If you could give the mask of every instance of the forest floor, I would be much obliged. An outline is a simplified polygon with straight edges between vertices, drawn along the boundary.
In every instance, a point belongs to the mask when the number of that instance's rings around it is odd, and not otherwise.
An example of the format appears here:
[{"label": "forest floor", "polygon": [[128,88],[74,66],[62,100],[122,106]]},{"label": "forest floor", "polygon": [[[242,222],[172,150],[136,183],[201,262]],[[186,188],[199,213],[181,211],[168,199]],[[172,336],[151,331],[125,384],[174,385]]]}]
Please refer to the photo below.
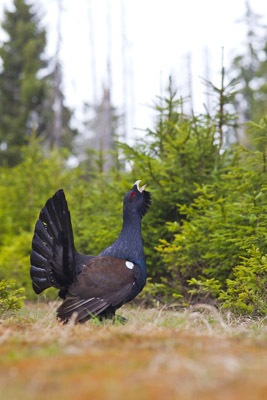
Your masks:
[{"label": "forest floor", "polygon": [[188,399],[207,400],[249,400],[267,399],[267,320],[236,319],[229,315],[222,316],[214,308],[207,306],[180,312],[163,308],[144,309],[140,307],[123,306],[121,314],[129,319],[124,325],[110,321],[103,323],[93,320],[83,325],[61,325],[55,319],[56,302],[50,303],[25,304],[22,310],[15,316],[6,317],[0,321],[0,400],[53,400],[61,398],[65,400],[134,400]]}]

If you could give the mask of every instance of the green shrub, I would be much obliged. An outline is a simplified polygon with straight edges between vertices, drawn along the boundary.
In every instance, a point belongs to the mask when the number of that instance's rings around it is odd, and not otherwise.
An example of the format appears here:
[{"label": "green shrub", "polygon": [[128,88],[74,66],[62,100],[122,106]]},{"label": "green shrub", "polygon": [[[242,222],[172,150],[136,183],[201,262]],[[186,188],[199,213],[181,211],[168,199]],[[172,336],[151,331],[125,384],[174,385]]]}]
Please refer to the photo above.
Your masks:
[{"label": "green shrub", "polygon": [[248,252],[248,257],[242,257],[243,260],[240,265],[234,268],[232,279],[226,279],[227,289],[220,292],[219,299],[222,303],[222,308],[229,308],[237,313],[244,314],[248,314],[264,316],[267,314],[267,254],[263,255],[259,249],[253,247]]},{"label": "green shrub", "polygon": [[101,174],[89,182],[79,179],[66,194],[67,199],[70,209],[74,235],[75,246],[78,251],[85,254],[97,255],[106,247],[113,243],[118,236],[122,226],[122,221],[123,198],[125,193],[131,188],[134,181],[126,182],[121,175],[117,182],[104,174]]},{"label": "green shrub", "polygon": [[[248,255],[256,247],[261,254],[267,254],[267,202],[265,194],[267,187],[267,176],[265,172],[261,153],[254,153],[238,147],[231,162],[220,177],[213,185],[197,186],[195,193],[197,197],[189,206],[179,205],[179,212],[184,215],[184,221],[168,223],[168,229],[175,234],[172,241],[161,240],[161,244],[157,248],[171,276],[172,286],[175,282],[178,291],[188,298],[193,296],[196,300],[211,297],[227,301],[223,291],[229,295],[234,292],[234,288],[240,285],[241,274],[239,265],[242,258],[246,260],[246,265],[255,266],[256,261],[255,252],[251,261]],[[251,305],[246,308],[246,312],[254,312],[255,305]],[[256,298],[260,299],[260,293],[256,292]],[[228,304],[234,304],[229,296]]]},{"label": "green shrub", "polygon": [[24,288],[15,289],[15,282],[11,281],[1,280],[0,283],[0,316],[9,311],[16,311],[21,308],[23,300],[26,298],[22,296],[19,296],[24,292]]},{"label": "green shrub", "polygon": [[27,298],[35,298],[32,288],[29,269],[30,265],[31,239],[32,240],[33,233],[24,231],[21,234],[13,235],[11,240],[1,246],[0,261],[0,275],[1,279],[10,279],[16,281],[17,285],[26,288]]}]

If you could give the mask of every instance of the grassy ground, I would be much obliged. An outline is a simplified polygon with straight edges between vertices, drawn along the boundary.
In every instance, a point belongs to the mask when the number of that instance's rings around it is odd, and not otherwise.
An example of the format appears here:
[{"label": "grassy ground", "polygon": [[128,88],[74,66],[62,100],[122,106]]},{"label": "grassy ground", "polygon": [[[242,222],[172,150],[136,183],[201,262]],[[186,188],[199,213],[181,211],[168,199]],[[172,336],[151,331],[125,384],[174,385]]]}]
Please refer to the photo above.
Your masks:
[{"label": "grassy ground", "polygon": [[232,319],[230,315],[223,318],[215,309],[208,307],[182,312],[163,309],[148,309],[124,307],[121,313],[129,319],[125,325],[115,324],[110,321],[101,324],[94,320],[78,327],[72,324],[63,326],[56,322],[55,315],[56,303],[44,304],[26,304],[19,315],[3,319],[0,324],[0,399],[11,400],[52,400],[56,399],[95,400],[103,399],[108,400],[187,399],[210,400],[267,399],[267,328],[266,321],[240,320]]}]

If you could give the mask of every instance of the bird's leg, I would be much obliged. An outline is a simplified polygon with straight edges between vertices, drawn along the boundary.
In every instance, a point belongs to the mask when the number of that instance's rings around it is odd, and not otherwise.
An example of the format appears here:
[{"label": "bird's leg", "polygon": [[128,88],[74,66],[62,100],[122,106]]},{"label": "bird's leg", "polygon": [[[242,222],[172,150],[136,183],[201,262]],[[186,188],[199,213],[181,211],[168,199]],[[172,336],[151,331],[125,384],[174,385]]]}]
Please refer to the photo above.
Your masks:
[{"label": "bird's leg", "polygon": [[113,324],[125,324],[128,320],[128,319],[120,315],[114,315]]},{"label": "bird's leg", "polygon": [[114,318],[115,314],[115,311],[107,310],[105,310],[105,311],[98,315],[99,320],[102,322],[106,320],[106,319],[110,319]]}]

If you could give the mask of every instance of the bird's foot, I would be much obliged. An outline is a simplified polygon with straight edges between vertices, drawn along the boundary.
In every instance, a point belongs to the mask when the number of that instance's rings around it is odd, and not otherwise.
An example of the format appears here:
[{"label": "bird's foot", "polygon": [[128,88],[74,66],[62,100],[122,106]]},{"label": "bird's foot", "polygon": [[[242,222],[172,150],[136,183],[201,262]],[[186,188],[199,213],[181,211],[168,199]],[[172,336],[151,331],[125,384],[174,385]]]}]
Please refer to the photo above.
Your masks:
[{"label": "bird's foot", "polygon": [[124,324],[128,321],[128,319],[120,315],[115,315],[114,319],[113,320],[113,325],[117,325]]}]

